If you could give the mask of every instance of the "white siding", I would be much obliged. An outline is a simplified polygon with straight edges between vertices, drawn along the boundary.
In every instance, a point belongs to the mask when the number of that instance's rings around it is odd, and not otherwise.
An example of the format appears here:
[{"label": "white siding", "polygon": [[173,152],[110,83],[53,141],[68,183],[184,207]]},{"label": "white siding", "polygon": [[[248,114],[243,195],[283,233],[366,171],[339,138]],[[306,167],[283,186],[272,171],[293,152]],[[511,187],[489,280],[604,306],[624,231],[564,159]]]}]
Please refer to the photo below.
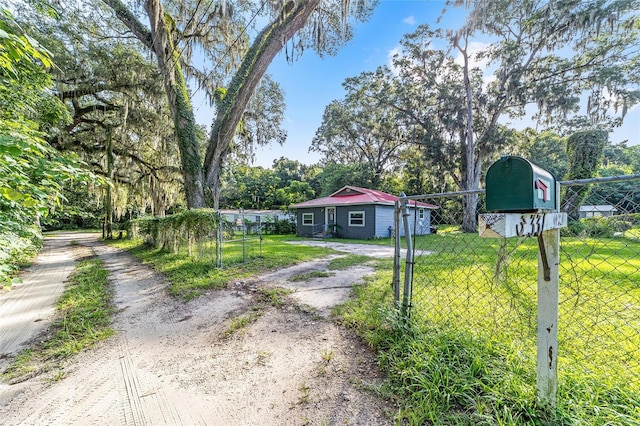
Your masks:
[{"label": "white siding", "polygon": [[375,211],[375,237],[381,238],[385,238],[389,237],[389,233],[388,229],[390,225],[393,229],[394,206],[387,206],[377,205]]},{"label": "white siding", "polygon": [[[393,216],[394,206],[376,206],[376,237],[388,237],[388,227],[393,225]],[[421,220],[419,216],[420,215],[419,211],[414,211],[413,207],[410,207],[409,212],[409,222],[411,233],[414,229],[414,219],[417,220],[415,231],[417,235],[423,235],[430,234],[431,222],[431,209],[424,209],[424,216]],[[401,216],[400,221],[400,235],[401,237],[405,235],[403,222]]]}]

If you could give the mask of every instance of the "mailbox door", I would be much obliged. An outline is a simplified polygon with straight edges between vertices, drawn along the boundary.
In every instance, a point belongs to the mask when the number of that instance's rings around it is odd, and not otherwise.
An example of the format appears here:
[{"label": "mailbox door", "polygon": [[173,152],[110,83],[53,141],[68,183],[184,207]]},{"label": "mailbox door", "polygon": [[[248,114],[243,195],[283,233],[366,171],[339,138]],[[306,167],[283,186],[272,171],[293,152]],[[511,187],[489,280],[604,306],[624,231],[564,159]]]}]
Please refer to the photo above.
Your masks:
[{"label": "mailbox door", "polygon": [[533,180],[534,198],[534,208],[537,210],[555,210],[555,205],[556,189],[555,178],[548,172],[532,164],[534,182]]}]

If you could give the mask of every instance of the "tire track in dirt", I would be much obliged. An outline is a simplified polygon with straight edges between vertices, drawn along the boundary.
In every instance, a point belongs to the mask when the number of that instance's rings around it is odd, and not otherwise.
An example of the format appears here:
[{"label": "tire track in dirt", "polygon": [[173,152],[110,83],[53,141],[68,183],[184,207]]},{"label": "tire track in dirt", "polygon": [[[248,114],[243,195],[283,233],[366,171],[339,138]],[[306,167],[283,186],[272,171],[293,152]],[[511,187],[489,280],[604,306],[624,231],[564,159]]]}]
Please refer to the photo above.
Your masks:
[{"label": "tire track in dirt", "polygon": [[[168,298],[165,291],[166,283],[155,272],[141,265],[135,265],[129,255],[107,246],[100,244],[94,247],[97,253],[103,259],[106,268],[110,270],[112,280],[116,288],[116,303],[124,306],[117,329],[118,333],[117,342],[120,371],[119,379],[122,392],[124,423],[128,425],[163,424],[192,424],[191,420],[186,420],[176,408],[174,401],[168,398],[162,384],[154,377],[146,373],[146,367],[154,362],[159,343],[161,347],[170,341],[169,336],[176,334],[179,317],[174,311],[174,299]],[[198,416],[197,411],[186,417]]]},{"label": "tire track in dirt", "polygon": [[123,341],[120,342],[120,355],[121,379],[126,397],[124,400],[127,404],[123,404],[125,419],[125,424],[140,425],[147,424],[142,406],[142,402],[140,398],[141,392],[139,381],[132,366],[132,362],[131,357],[123,347]]},{"label": "tire track in dirt", "polygon": [[22,284],[15,285],[11,291],[0,295],[0,362],[0,372],[8,366],[9,358],[15,355],[30,340],[49,326],[54,312],[54,304],[60,296],[64,288],[63,284],[74,267],[74,259],[71,241],[78,238],[84,238],[86,234],[55,234],[47,237],[42,251],[33,264],[26,271],[21,274]]},{"label": "tire track in dirt", "polygon": [[[65,366],[66,376],[53,384],[46,375],[22,383],[0,407],[0,425],[87,425],[233,425],[334,424],[373,425],[389,424],[385,416],[386,406],[362,388],[379,382],[371,350],[347,337],[348,333],[336,326],[318,311],[299,306],[293,301],[279,309],[259,302],[259,287],[277,285],[272,278],[233,285],[231,289],[211,292],[185,304],[169,297],[166,290],[167,284],[157,273],[137,262],[128,254],[94,240],[80,242],[93,248],[109,271],[116,311],[113,326],[117,334],[75,358]],[[223,337],[230,318],[260,312],[256,320],[229,337]]]}]

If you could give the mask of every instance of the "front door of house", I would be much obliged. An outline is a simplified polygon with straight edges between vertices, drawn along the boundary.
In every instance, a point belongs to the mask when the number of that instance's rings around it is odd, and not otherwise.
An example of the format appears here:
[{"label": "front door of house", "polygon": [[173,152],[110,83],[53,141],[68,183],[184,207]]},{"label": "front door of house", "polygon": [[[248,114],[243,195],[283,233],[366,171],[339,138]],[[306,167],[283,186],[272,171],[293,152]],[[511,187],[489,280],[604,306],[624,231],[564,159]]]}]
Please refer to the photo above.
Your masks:
[{"label": "front door of house", "polygon": [[334,207],[326,207],[325,210],[325,218],[326,232],[332,232],[333,230],[333,226],[336,222],[335,223],[336,208]]}]

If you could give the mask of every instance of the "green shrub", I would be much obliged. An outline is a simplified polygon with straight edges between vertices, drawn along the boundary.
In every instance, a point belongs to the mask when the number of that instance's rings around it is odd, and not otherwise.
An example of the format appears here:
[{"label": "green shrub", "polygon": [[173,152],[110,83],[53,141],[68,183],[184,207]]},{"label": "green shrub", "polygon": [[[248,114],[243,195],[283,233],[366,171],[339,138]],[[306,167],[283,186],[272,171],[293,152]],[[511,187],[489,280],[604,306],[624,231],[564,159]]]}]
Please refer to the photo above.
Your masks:
[{"label": "green shrub", "polygon": [[217,211],[210,209],[191,209],[165,217],[149,216],[131,220],[123,226],[128,232],[128,238],[134,238],[143,237],[146,243],[157,248],[167,249],[177,253],[180,248],[185,247],[191,252],[195,246],[207,241],[215,240],[215,234],[220,220]]},{"label": "green shrub", "polygon": [[640,214],[627,214],[623,215],[617,215],[609,217],[596,217],[584,218],[574,221],[569,221],[567,228],[563,228],[562,232],[562,236],[576,236],[594,238],[610,238],[614,237],[615,233],[623,233],[631,229],[640,225]]},{"label": "green shrub", "polygon": [[42,235],[38,226],[25,226],[20,229],[16,229],[19,227],[6,227],[0,226],[0,288],[5,285],[10,285],[13,276],[19,270],[19,266],[32,260],[38,253],[42,246]]},{"label": "green shrub", "polygon": [[610,238],[614,236],[614,229],[613,224],[611,218],[597,217],[593,217],[591,218],[586,218],[581,220],[584,226],[584,233],[589,237],[594,238],[598,237],[603,238]]}]

